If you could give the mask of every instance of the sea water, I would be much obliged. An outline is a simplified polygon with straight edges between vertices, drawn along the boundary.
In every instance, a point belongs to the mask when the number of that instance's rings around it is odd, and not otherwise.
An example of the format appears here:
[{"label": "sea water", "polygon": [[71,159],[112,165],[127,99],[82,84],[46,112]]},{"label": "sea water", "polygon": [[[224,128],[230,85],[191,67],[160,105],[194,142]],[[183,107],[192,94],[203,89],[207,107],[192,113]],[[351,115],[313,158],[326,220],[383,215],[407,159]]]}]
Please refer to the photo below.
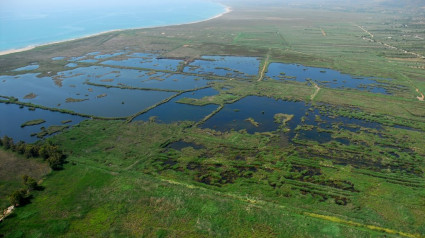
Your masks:
[{"label": "sea water", "polygon": [[220,4],[204,0],[160,0],[152,1],[120,0],[118,5],[116,0],[93,0],[87,1],[79,0],[67,1],[45,0],[0,0],[0,51],[23,48],[24,47],[77,38],[112,30],[170,25],[187,23],[204,20],[225,12],[225,7]]}]

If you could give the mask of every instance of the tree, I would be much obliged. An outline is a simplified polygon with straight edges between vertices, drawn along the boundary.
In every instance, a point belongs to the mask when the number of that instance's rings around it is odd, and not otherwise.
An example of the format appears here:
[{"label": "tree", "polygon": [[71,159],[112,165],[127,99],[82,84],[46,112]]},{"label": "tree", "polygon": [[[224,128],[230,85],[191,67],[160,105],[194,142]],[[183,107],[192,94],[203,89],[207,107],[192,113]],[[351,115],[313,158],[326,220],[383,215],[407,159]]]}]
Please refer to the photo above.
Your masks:
[{"label": "tree", "polygon": [[38,182],[37,184],[36,180],[31,177],[27,175],[24,175],[23,178],[23,183],[28,190],[30,191],[39,189]]},{"label": "tree", "polygon": [[40,147],[39,147],[38,151],[38,155],[42,157],[42,158],[46,160],[47,159],[57,153],[59,153],[59,151],[57,147],[49,143],[48,144],[44,144]]},{"label": "tree", "polygon": [[23,205],[24,205],[27,200],[27,193],[25,189],[19,189],[12,193],[9,198],[12,205],[16,206]]},{"label": "tree", "polygon": [[63,158],[62,154],[58,153],[53,153],[47,160],[48,162],[50,167],[54,170],[59,170],[63,168],[64,159]]},{"label": "tree", "polygon": [[13,140],[13,139],[7,136],[4,136],[2,140],[3,144],[3,146],[6,150],[11,149],[12,146],[14,145]]},{"label": "tree", "polygon": [[38,152],[35,147],[35,146],[28,144],[25,146],[24,153],[23,153],[26,158],[37,157],[37,152]]},{"label": "tree", "polygon": [[24,142],[20,141],[15,145],[16,152],[20,154],[24,154],[26,148],[26,144]]},{"label": "tree", "polygon": [[48,152],[47,145],[45,144],[41,146],[40,145],[38,152],[39,156],[43,158],[45,160],[49,157]]}]

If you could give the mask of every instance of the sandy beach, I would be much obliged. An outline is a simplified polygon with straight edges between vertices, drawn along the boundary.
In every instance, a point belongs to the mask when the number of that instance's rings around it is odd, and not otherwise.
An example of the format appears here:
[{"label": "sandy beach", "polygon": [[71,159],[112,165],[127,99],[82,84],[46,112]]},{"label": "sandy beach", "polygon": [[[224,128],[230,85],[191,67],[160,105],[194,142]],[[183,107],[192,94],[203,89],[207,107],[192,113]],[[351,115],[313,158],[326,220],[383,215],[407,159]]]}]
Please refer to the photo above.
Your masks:
[{"label": "sandy beach", "polygon": [[163,27],[173,26],[177,26],[193,24],[204,22],[215,19],[221,17],[226,14],[230,13],[233,10],[229,7],[227,6],[223,6],[225,7],[225,11],[224,12],[210,18],[198,21],[191,22],[178,24],[166,25],[162,25],[146,27],[134,28],[120,29],[116,29],[102,32],[88,35],[84,36],[60,41],[56,41],[43,44],[35,45],[31,45],[23,48],[17,49],[13,49],[2,51],[0,51],[0,56],[9,54],[22,52],[31,50],[37,47],[51,45],[61,43],[68,42],[81,39],[88,38],[104,34],[113,32],[117,32],[129,30],[136,30],[149,29]]}]

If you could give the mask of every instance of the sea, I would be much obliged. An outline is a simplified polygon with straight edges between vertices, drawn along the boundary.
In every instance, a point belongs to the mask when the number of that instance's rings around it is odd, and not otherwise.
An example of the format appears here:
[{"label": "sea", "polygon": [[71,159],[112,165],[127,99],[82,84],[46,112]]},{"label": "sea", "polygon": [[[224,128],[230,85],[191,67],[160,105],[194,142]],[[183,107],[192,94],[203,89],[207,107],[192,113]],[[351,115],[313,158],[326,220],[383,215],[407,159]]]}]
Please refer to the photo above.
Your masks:
[{"label": "sea", "polygon": [[78,38],[113,30],[163,26],[195,22],[209,19],[226,11],[225,6],[216,2],[204,0],[82,0],[0,0],[0,51],[3,51],[22,48]]}]

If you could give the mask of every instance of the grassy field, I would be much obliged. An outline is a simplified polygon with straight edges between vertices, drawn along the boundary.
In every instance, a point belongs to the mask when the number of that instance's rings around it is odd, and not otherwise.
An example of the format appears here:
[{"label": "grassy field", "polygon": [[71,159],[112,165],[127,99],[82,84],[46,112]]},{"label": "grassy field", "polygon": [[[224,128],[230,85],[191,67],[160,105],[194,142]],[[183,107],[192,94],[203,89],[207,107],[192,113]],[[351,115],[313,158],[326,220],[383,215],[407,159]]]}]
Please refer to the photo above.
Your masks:
[{"label": "grassy field", "polygon": [[[265,134],[248,134],[241,132],[217,133],[196,128],[188,128],[186,124],[124,123],[109,121],[90,121],[53,139],[70,155],[64,170],[50,174],[43,184],[45,191],[37,192],[31,204],[18,209],[13,217],[5,221],[1,228],[2,233],[12,237],[24,234],[31,236],[55,236],[61,234],[72,236],[232,236],[240,237],[309,236],[357,236],[404,235],[414,237],[418,234],[423,234],[423,205],[418,199],[424,196],[423,191],[415,189],[424,182],[408,174],[399,179],[402,184],[389,181],[393,173],[384,173],[360,167],[333,165],[331,160],[305,158],[301,154],[305,150],[326,150],[328,145],[303,147],[289,145],[285,148],[270,146],[272,136]],[[183,140],[189,144],[180,150],[169,149],[171,143]]]},{"label": "grassy field", "polygon": [[[241,4],[230,0],[233,11],[217,19],[195,24],[115,32],[59,44],[45,46],[26,52],[0,56],[0,75],[16,75],[13,69],[36,62],[41,66],[33,72],[52,77],[66,69],[67,60],[51,61],[52,56],[80,56],[91,52],[114,53],[125,50],[159,53],[163,57],[185,59],[177,71],[157,70],[164,73],[200,76],[192,73],[183,73],[186,64],[204,55],[256,56],[260,59],[259,74],[250,78],[229,78],[221,76],[206,76],[213,80],[208,86],[217,90],[219,94],[198,99],[182,98],[179,103],[201,106],[211,104],[221,105],[207,119],[223,108],[248,96],[258,96],[305,103],[308,110],[293,131],[281,124],[281,130],[250,134],[243,130],[223,132],[197,127],[204,121],[167,124],[139,121],[131,122],[135,117],[187,91],[172,90],[176,95],[126,118],[97,118],[109,120],[89,120],[48,140],[60,145],[68,156],[64,170],[51,172],[42,164],[0,151],[1,208],[7,206],[6,195],[19,186],[21,172],[38,179],[43,177],[44,191],[34,191],[31,204],[19,208],[0,225],[0,236],[11,237],[129,237],[393,237],[425,237],[425,138],[425,105],[416,97],[425,92],[423,30],[423,13],[413,8],[339,8],[339,4],[315,8]],[[389,95],[347,89],[335,89],[319,86],[313,82],[277,81],[263,76],[272,62],[290,63],[333,69],[353,75],[384,78]],[[43,106],[19,102],[16,98],[2,97],[0,103],[14,103],[26,106],[44,108]],[[302,136],[313,132],[330,137],[329,141],[320,142]],[[292,119],[293,115],[281,114],[280,124]],[[117,69],[133,69],[153,72],[149,69],[116,66]],[[45,128],[44,134],[53,133],[62,128]],[[100,62],[85,63],[80,66],[102,66]],[[109,85],[89,83],[94,87],[113,87]],[[110,59],[121,60],[128,56],[120,55]],[[132,87],[131,90],[156,90]],[[248,122],[258,125],[250,116]],[[344,117],[344,122],[332,121]],[[131,88],[120,85],[115,88]]]},{"label": "grassy field", "polygon": [[17,212],[13,218],[6,220],[1,231],[10,237],[31,236],[55,237],[64,235],[71,237],[91,236],[96,237],[168,237],[210,237],[214,236],[251,237],[300,236],[308,236],[312,234],[320,234],[324,237],[331,236],[340,236],[348,233],[359,236],[373,235],[377,236],[381,233],[335,223],[330,223],[325,220],[305,216],[271,204],[258,204],[249,201],[244,197],[235,197],[231,195],[225,194],[154,178],[134,171],[115,175],[107,171],[97,169],[82,165],[69,165],[64,170],[58,173],[51,174],[45,184],[46,190],[37,195],[33,202]]}]

